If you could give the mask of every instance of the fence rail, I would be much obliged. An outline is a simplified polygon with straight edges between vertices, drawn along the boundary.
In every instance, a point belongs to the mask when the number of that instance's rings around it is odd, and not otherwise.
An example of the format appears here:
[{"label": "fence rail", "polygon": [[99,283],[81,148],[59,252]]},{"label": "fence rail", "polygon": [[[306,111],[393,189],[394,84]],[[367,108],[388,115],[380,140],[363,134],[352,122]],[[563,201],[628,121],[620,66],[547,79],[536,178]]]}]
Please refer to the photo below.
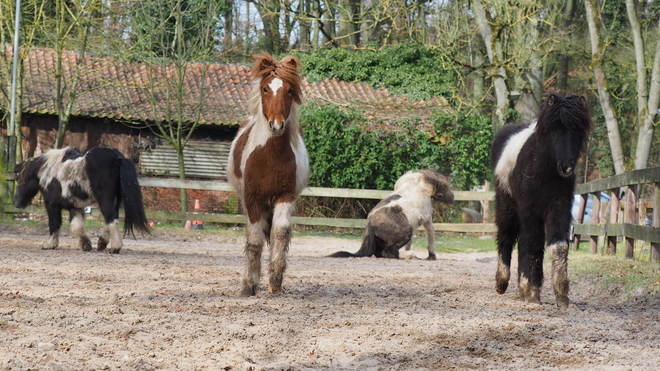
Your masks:
[{"label": "fence rail", "polygon": [[[177,221],[194,220],[209,222],[235,224],[245,224],[246,220],[244,215],[188,212],[174,212],[154,210],[145,210],[147,217],[153,220],[173,220]],[[161,178],[142,177],[138,179],[140,186],[183,189],[189,189],[234,192],[228,182],[205,180],[185,180]],[[310,187],[303,190],[302,195],[310,197],[326,197],[372,199],[382,199],[389,195],[392,191],[379,190],[334,188]],[[316,226],[353,228],[366,228],[366,219],[303,217],[292,216],[293,224]],[[476,233],[491,233],[496,231],[495,225],[491,223],[434,223],[434,229],[438,231]],[[454,195],[456,201],[490,201],[494,199],[494,191],[480,192],[456,191]],[[18,209],[11,205],[7,205],[3,208],[5,213],[26,213],[45,214],[45,208],[33,205],[23,209]],[[94,209],[91,216],[99,216],[98,210]],[[13,177],[13,173],[7,173],[8,181]]]},{"label": "fence rail", "polygon": [[[581,235],[590,237],[590,246],[593,253],[598,253],[598,239],[602,236],[607,243],[606,253],[616,254],[618,237],[624,238],[626,245],[626,257],[630,259],[634,258],[635,240],[643,240],[651,243],[651,261],[656,262],[660,260],[660,167],[648,169],[637,170],[607,178],[594,181],[576,186],[576,193],[581,195],[577,219],[574,225],[574,248],[578,249]],[[640,199],[640,192],[642,184],[652,184],[652,226],[645,225],[649,204],[646,200]],[[601,213],[606,210],[601,201],[601,192],[608,192],[611,197],[609,204],[609,219],[601,220]],[[587,201],[590,193],[593,199],[592,216],[592,224],[583,224]],[[623,188],[628,188],[623,199],[620,194]]]},{"label": "fence rail", "polygon": [[[576,194],[582,195],[577,219],[574,225],[574,248],[578,249],[581,236],[589,236],[591,243],[591,252],[598,252],[598,239],[603,236],[607,243],[607,253],[616,253],[617,240],[620,236],[626,240],[626,258],[633,258],[634,254],[635,240],[643,240],[651,243],[651,260],[655,262],[660,261],[660,167],[633,171],[608,178],[594,181],[576,186]],[[246,223],[244,215],[185,212],[172,212],[153,210],[146,210],[147,217],[156,220],[198,220],[206,222],[241,224]],[[138,179],[141,186],[220,191],[233,191],[228,183],[219,181],[170,179],[142,177]],[[302,196],[373,199],[381,199],[389,195],[392,191],[309,187],[302,192]],[[365,228],[366,219],[325,218],[307,217],[292,217],[293,223],[303,225],[355,228]],[[434,223],[435,230],[440,231],[486,233],[496,232],[496,226],[491,223]],[[454,191],[455,201],[493,201],[494,191],[478,192]],[[608,220],[601,220],[601,192],[611,193],[610,214]],[[17,209],[10,205],[5,205],[3,211],[7,213],[45,213],[43,207],[31,206],[26,209]],[[652,201],[640,200],[639,193],[641,184],[653,184]],[[587,201],[589,193],[593,198],[592,224],[583,224]],[[652,226],[642,225],[650,204],[653,211]],[[626,199],[620,199],[620,193],[623,188],[627,188]],[[13,173],[7,173],[7,179],[12,181]],[[98,210],[94,210],[92,215],[98,214]]]}]

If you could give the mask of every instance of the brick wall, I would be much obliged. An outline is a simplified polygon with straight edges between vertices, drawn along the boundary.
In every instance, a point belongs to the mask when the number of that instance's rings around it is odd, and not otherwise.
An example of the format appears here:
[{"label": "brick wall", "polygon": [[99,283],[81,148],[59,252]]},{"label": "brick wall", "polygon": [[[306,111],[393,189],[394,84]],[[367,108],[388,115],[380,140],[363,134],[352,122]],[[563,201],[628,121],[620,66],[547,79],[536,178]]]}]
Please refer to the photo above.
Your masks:
[{"label": "brick wall", "polygon": [[[208,213],[221,213],[234,214],[238,212],[238,199],[235,193],[231,192],[200,190],[187,190],[188,196],[188,210],[193,212],[195,199],[200,199],[200,211]],[[180,202],[180,190],[172,188],[146,187],[141,187],[142,191],[145,209],[150,210],[177,211],[181,211]]]}]

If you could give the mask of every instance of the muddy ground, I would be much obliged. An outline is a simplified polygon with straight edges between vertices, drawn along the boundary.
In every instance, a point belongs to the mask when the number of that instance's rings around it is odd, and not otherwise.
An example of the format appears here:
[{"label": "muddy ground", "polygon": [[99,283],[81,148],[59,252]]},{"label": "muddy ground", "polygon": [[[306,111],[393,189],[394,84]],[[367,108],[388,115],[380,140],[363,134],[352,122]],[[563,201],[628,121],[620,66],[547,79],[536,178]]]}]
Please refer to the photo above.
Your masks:
[{"label": "muddy ground", "polygon": [[[80,251],[69,232],[62,237],[60,250],[41,251],[46,231],[0,226],[0,370],[451,370],[657,370],[660,366],[660,302],[638,298],[614,297],[571,274],[571,306],[566,311],[556,308],[550,286],[544,286],[541,305],[526,304],[514,298],[518,287],[514,281],[505,295],[497,295],[494,290],[495,252],[439,254],[437,261],[364,258],[339,259],[323,258],[336,250],[357,251],[360,241],[329,237],[294,237],[289,256],[289,267],[285,277],[285,294],[274,296],[267,293],[265,276],[257,297],[241,299],[238,295],[243,262],[241,233],[212,234],[198,231],[177,233],[157,231],[152,238],[126,239],[121,255]],[[426,258],[426,252],[419,250],[416,256]]]}]

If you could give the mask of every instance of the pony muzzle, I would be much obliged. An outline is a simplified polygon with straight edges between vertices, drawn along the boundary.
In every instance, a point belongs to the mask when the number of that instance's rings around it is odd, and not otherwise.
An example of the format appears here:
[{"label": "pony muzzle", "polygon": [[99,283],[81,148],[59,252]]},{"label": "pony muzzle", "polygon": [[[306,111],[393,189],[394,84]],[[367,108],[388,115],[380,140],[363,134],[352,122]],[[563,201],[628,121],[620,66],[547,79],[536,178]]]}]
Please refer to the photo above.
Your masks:
[{"label": "pony muzzle", "polygon": [[569,177],[573,175],[575,168],[574,169],[574,164],[564,164],[560,162],[558,162],[557,166],[559,174],[563,177]]},{"label": "pony muzzle", "polygon": [[286,125],[286,120],[270,120],[268,121],[270,129],[273,135],[281,135],[283,132]]}]

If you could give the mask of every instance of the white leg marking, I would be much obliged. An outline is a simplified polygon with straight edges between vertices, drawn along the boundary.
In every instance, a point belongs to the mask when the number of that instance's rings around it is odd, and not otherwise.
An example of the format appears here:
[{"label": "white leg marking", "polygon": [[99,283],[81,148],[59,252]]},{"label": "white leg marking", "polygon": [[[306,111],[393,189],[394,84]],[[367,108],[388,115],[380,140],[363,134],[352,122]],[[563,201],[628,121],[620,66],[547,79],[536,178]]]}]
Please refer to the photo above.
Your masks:
[{"label": "white leg marking", "polygon": [[115,220],[110,223],[107,226],[109,234],[111,247],[109,251],[111,253],[119,253],[123,245],[119,229],[118,220]]},{"label": "white leg marking", "polygon": [[428,221],[423,224],[425,228],[427,233],[428,249],[429,256],[428,259],[431,260],[435,260],[436,256],[435,254],[434,243],[434,229],[433,224],[431,220]]},{"label": "white leg marking", "polygon": [[512,192],[510,187],[509,180],[510,175],[517,163],[518,156],[523,146],[529,138],[534,133],[536,126],[536,122],[530,124],[527,128],[515,134],[509,138],[502,152],[494,171],[495,175],[504,189],[510,193]]},{"label": "white leg marking", "polygon": [[43,250],[56,249],[58,246],[59,242],[59,228],[57,231],[50,235],[46,242],[44,244],[42,248]]}]

